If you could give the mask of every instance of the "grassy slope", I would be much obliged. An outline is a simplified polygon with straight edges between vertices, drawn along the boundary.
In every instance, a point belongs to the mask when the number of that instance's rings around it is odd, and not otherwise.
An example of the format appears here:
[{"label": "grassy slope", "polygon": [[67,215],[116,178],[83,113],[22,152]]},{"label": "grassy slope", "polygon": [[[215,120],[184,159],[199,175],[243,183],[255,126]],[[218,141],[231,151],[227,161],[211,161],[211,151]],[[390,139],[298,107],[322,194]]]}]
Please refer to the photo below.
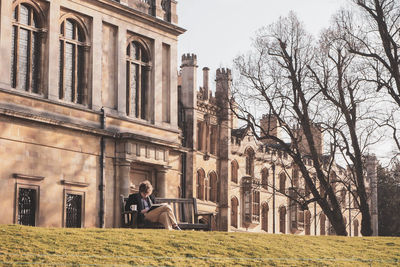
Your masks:
[{"label": "grassy slope", "polygon": [[12,225],[1,225],[0,230],[0,265],[34,263],[39,265],[54,264],[66,265],[91,264],[190,266],[220,265],[275,266],[371,266],[400,266],[400,238],[369,237],[369,238],[323,236],[323,237],[242,233],[205,232],[153,230],[113,229],[73,229],[51,228],[37,228]]}]

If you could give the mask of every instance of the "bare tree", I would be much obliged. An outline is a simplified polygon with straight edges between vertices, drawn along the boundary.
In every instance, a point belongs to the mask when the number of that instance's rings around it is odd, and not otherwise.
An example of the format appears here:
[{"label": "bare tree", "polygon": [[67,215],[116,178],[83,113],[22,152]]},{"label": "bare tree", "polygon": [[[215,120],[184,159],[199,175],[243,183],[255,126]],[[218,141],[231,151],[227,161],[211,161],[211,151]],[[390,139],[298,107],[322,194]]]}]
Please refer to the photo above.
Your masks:
[{"label": "bare tree", "polygon": [[379,141],[379,138],[374,138],[373,134],[377,127],[375,123],[376,119],[377,96],[373,90],[368,90],[362,75],[360,75],[365,67],[363,63],[358,60],[356,56],[348,51],[347,46],[347,42],[342,38],[345,31],[342,22],[344,16],[348,17],[349,13],[342,10],[337,15],[332,26],[322,34],[319,43],[319,48],[316,54],[314,64],[308,66],[312,74],[312,78],[322,93],[327,104],[333,107],[329,109],[334,119],[325,119],[324,124],[330,134],[332,134],[332,140],[348,162],[349,169],[351,173],[349,180],[343,182],[350,193],[353,193],[352,186],[354,186],[357,194],[353,196],[359,207],[362,217],[361,231],[364,236],[372,235],[371,218],[369,210],[368,197],[365,186],[365,178],[363,150],[367,148],[373,143]]},{"label": "bare tree", "polygon": [[346,20],[345,24],[349,25],[345,39],[348,43],[350,52],[363,58],[368,66],[370,71],[365,79],[374,85],[377,91],[384,89],[397,106],[388,111],[388,116],[379,122],[379,126],[389,127],[392,131],[392,137],[400,151],[400,136],[398,132],[398,127],[399,121],[395,118],[399,116],[400,100],[400,2],[397,0],[353,0],[362,15],[362,22],[357,25],[359,27],[351,27],[352,23]]},{"label": "bare tree", "polygon": [[[314,49],[311,36],[307,34],[294,14],[290,14],[287,18],[280,18],[278,22],[260,31],[255,41],[255,51],[251,55],[238,57],[235,62],[240,77],[238,85],[238,90],[234,92],[236,106],[233,110],[239,118],[247,121],[256,137],[261,140],[269,139],[280,145],[281,149],[290,156],[299,169],[307,186],[312,193],[312,197],[303,202],[305,206],[313,202],[317,202],[329,220],[336,233],[340,235],[347,235],[346,228],[339,203],[337,199],[331,183],[331,173],[327,172],[325,166],[331,164],[334,157],[330,157],[330,164],[323,161],[322,153],[316,144],[322,140],[316,140],[315,133],[322,129],[315,123],[319,122],[321,106],[319,99],[322,93],[311,86],[313,82],[310,78],[312,74],[307,66],[311,65],[314,59]],[[290,143],[281,136],[274,135],[269,127],[261,127],[257,122],[257,111],[248,108],[255,105],[259,110],[267,111],[270,117],[276,118]],[[303,160],[306,155],[312,159],[316,175],[315,182]],[[318,184],[324,190],[318,190]],[[301,127],[292,127],[297,124]]]},{"label": "bare tree", "polygon": [[[261,140],[268,139],[279,145],[293,160],[294,164],[298,166],[306,185],[311,192],[312,198],[298,193],[301,204],[305,206],[316,201],[329,220],[336,233],[341,236],[347,234],[339,200],[335,186],[339,182],[357,199],[362,215],[362,235],[372,235],[371,220],[364,180],[363,152],[370,144],[374,127],[369,123],[371,110],[365,107],[372,107],[368,102],[373,96],[360,89],[362,81],[354,74],[361,65],[356,64],[354,55],[349,53],[341,37],[342,29],[332,27],[322,35],[319,45],[315,45],[311,36],[307,34],[294,14],[290,14],[287,18],[280,18],[278,22],[260,31],[256,36],[253,53],[236,58],[235,63],[239,75],[239,79],[234,94],[236,104],[233,110],[240,119],[247,121],[255,136]],[[352,173],[339,181],[333,172],[337,153],[342,153]],[[280,129],[284,131],[284,136],[272,135],[274,124],[267,127],[256,122],[260,111],[278,120]],[[321,147],[321,131],[330,136],[331,148],[324,156]],[[316,179],[312,175],[305,163],[304,158],[311,158]]]}]

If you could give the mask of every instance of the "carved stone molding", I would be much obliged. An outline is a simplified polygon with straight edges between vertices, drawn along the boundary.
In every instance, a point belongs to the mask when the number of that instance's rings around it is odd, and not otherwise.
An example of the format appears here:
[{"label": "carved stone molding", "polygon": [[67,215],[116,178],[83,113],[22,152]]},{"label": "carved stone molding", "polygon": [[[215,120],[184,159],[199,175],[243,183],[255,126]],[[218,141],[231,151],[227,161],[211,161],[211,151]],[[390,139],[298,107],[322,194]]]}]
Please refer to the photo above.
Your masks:
[{"label": "carved stone molding", "polygon": [[23,174],[15,173],[13,174],[13,178],[20,179],[30,180],[35,181],[41,181],[46,177],[40,176],[27,175]]}]

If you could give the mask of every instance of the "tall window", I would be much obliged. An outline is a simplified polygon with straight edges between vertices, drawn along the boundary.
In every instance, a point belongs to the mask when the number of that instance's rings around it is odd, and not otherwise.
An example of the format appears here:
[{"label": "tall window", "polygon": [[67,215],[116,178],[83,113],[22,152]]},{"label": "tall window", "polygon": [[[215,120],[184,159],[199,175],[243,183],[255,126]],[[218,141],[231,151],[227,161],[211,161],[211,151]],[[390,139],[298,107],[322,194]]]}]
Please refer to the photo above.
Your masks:
[{"label": "tall window", "polygon": [[17,223],[22,225],[35,226],[36,224],[36,218],[37,196],[37,190],[32,188],[19,188],[18,191],[18,212]]},{"label": "tall window", "polygon": [[285,173],[281,173],[279,176],[279,192],[284,193],[285,193],[286,187],[286,177]]},{"label": "tall window", "polygon": [[61,23],[60,30],[60,61],[59,66],[60,70],[59,83],[59,98],[74,103],[83,104],[87,104],[87,71],[85,67],[88,50],[87,48],[85,52],[85,35],[82,27],[76,20],[70,19],[66,19]]},{"label": "tall window", "polygon": [[263,203],[262,208],[262,223],[261,221],[262,226],[262,230],[266,232],[268,232],[268,217],[269,207],[267,203]]},{"label": "tall window", "polygon": [[320,235],[325,235],[326,233],[326,229],[325,231],[326,225],[325,227],[326,221],[326,216],[323,214],[321,214],[320,217]]},{"label": "tall window", "polygon": [[203,200],[205,200],[205,194],[204,196],[205,186],[205,175],[204,170],[201,169],[197,171],[197,198]]},{"label": "tall window", "polygon": [[209,176],[210,191],[209,198],[210,196],[210,201],[215,202],[219,201],[218,200],[218,185],[217,176],[213,171]]},{"label": "tall window", "polygon": [[286,208],[283,206],[282,205],[279,209],[279,213],[280,227],[280,232],[282,233],[286,233]]},{"label": "tall window", "polygon": [[262,179],[261,180],[262,184],[262,188],[266,189],[267,191],[268,189],[268,170],[269,169],[265,168],[261,171],[261,175]]},{"label": "tall window", "polygon": [[293,169],[293,173],[292,184],[293,187],[298,187],[299,185],[299,173],[298,169]]},{"label": "tall window", "polygon": [[80,228],[82,225],[82,195],[74,194],[67,194],[66,197],[66,227],[71,228]]},{"label": "tall window", "polygon": [[305,235],[310,235],[311,225],[311,212],[307,210],[305,213]]},{"label": "tall window", "polygon": [[127,115],[145,120],[149,119],[148,117],[149,99],[150,73],[151,69],[149,61],[149,55],[143,43],[138,41],[133,41],[128,43],[126,60],[127,82]]},{"label": "tall window", "polygon": [[252,193],[253,199],[252,204],[252,208],[253,216],[252,221],[260,222],[260,192],[255,190]]},{"label": "tall window", "polygon": [[255,154],[253,150],[254,149],[249,148],[247,149],[246,150],[246,174],[251,175],[249,176],[254,176],[254,162]]},{"label": "tall window", "polygon": [[359,229],[358,231],[359,225],[359,224],[358,220],[354,220],[353,225],[354,232],[354,236],[358,236],[359,234]]},{"label": "tall window", "polygon": [[236,229],[238,226],[238,205],[239,207],[238,199],[235,197],[234,196],[231,200],[231,226],[235,227]]},{"label": "tall window", "polygon": [[41,43],[42,45],[40,24],[38,16],[33,8],[26,4],[18,4],[15,8],[13,14],[12,44],[11,59],[11,83],[12,87],[18,89],[34,93],[40,93],[40,77]]},{"label": "tall window", "polygon": [[239,167],[237,161],[235,160],[231,162],[231,181],[235,183],[238,183],[238,171]]}]

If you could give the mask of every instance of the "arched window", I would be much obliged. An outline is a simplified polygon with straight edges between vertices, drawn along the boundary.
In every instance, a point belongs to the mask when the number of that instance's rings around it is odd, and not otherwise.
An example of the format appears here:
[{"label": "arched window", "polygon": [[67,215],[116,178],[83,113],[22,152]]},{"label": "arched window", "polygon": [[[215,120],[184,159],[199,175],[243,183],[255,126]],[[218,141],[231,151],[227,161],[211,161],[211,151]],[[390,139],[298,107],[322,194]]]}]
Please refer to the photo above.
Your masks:
[{"label": "arched window", "polygon": [[218,200],[218,185],[217,176],[215,172],[211,172],[213,173],[210,173],[209,177],[210,191],[209,195],[210,197],[210,201],[215,202],[219,201]]},{"label": "arched window", "polygon": [[254,162],[255,154],[252,148],[247,148],[245,153],[246,155],[246,174],[251,175],[249,176],[254,176]]},{"label": "arched window", "polygon": [[268,190],[268,170],[269,169],[266,168],[262,169],[261,173],[261,177],[262,187],[263,188],[267,190]]},{"label": "arched window", "polygon": [[41,70],[40,66],[42,49],[41,27],[39,17],[34,8],[27,4],[23,3],[15,6],[13,14],[13,19],[11,55],[11,87],[33,93],[41,93],[40,86],[41,88],[40,82]]},{"label": "arched window", "polygon": [[320,235],[325,235],[326,233],[326,229],[325,231],[326,227],[325,225],[326,223],[326,216],[323,214],[321,214],[320,217]]},{"label": "arched window", "polygon": [[262,220],[261,222],[262,226],[262,230],[266,232],[268,232],[268,219],[269,207],[267,203],[263,203],[262,206]]},{"label": "arched window", "polygon": [[305,235],[310,235],[311,225],[311,213],[308,209],[305,213]]},{"label": "arched window", "polygon": [[286,187],[286,177],[285,173],[281,173],[279,176],[279,192],[284,193],[285,193]]},{"label": "arched window", "polygon": [[279,209],[279,213],[280,227],[280,232],[282,233],[286,233],[286,208],[283,206],[282,205]]},{"label": "arched window", "polygon": [[76,19],[68,18],[61,23],[60,30],[60,70],[59,83],[59,98],[69,102],[87,105],[87,77],[88,73],[87,68],[88,63],[87,60],[89,51],[88,51],[86,43],[86,38],[83,27]]},{"label": "arched window", "polygon": [[126,107],[127,111],[127,115],[145,120],[149,120],[149,99],[150,73],[151,69],[149,61],[150,56],[145,47],[144,42],[135,40],[129,42],[127,49],[126,63],[127,83],[127,103]]},{"label": "arched window", "polygon": [[197,198],[203,200],[205,200],[205,174],[203,169],[201,169],[197,171]]},{"label": "arched window", "polygon": [[358,231],[359,225],[359,224],[358,220],[354,220],[353,225],[354,232],[354,236],[358,236],[359,234],[359,229]]},{"label": "arched window", "polygon": [[239,167],[237,161],[235,160],[231,162],[231,181],[235,183],[238,183],[238,171]]},{"label": "arched window", "polygon": [[231,200],[231,226],[232,226],[236,228],[238,227],[238,209],[239,203],[237,198],[235,197],[234,196]]}]

